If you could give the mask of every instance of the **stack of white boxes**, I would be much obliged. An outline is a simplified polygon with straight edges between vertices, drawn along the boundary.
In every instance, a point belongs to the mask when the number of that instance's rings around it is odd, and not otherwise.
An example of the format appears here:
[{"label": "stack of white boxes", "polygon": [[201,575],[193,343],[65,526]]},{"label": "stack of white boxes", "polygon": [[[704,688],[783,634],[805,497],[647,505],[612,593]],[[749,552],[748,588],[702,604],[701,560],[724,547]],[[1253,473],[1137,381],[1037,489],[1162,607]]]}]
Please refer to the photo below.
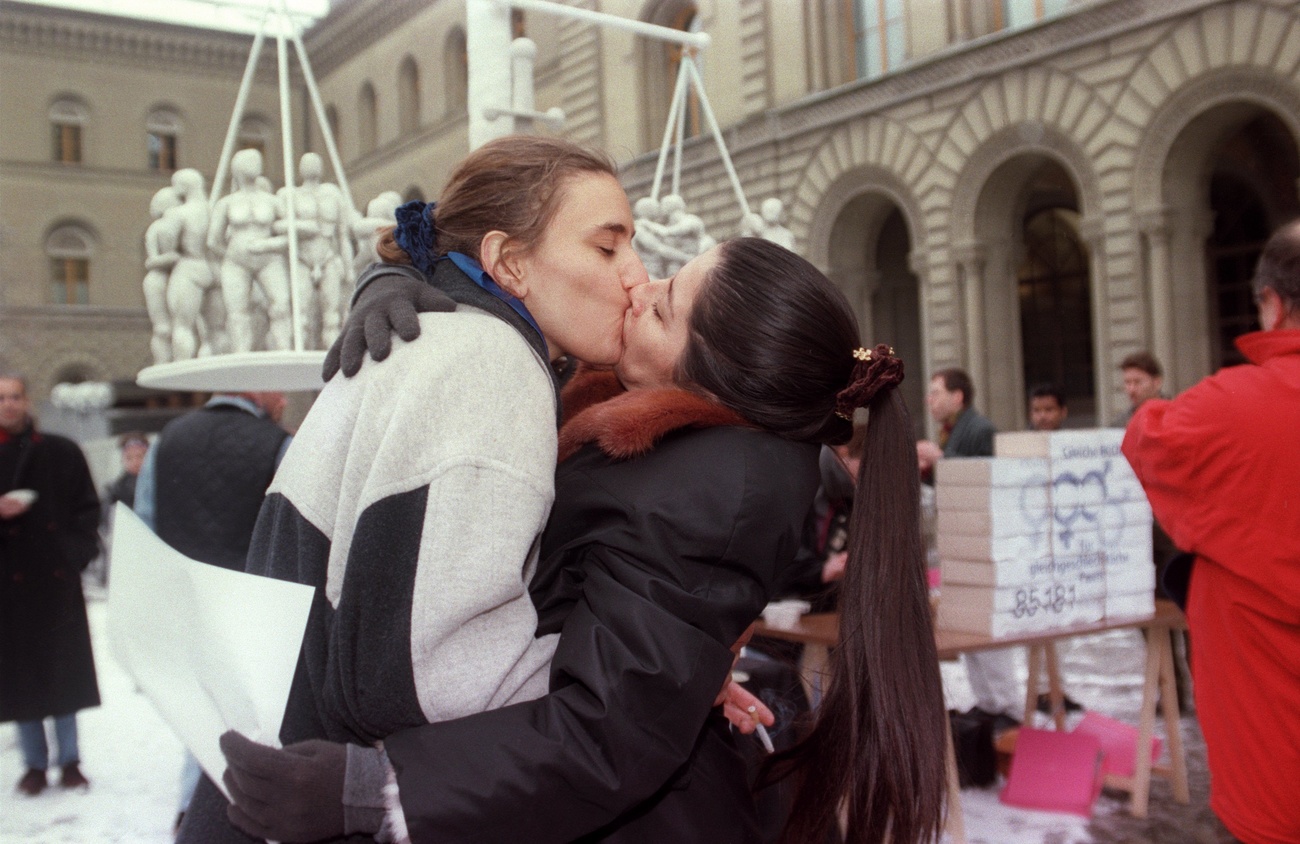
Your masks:
[{"label": "stack of white boxes", "polygon": [[936,471],[937,543],[943,572],[938,624],[942,628],[1001,636],[1153,613],[1154,572],[1151,545],[1151,513],[1141,487],[1119,449],[1124,431],[1112,428],[1045,433],[1033,432],[997,435],[995,458],[963,458],[940,461]]}]

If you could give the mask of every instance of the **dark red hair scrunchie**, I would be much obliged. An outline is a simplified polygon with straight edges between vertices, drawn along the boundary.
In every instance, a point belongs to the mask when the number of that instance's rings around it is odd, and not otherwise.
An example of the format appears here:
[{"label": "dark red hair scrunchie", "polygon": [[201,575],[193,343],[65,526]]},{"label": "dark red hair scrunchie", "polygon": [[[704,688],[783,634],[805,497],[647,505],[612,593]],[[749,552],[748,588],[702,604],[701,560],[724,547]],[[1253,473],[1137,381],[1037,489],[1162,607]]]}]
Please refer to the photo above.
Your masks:
[{"label": "dark red hair scrunchie", "polygon": [[851,373],[849,385],[837,394],[836,414],[845,419],[851,419],[855,410],[868,405],[882,391],[891,389],[902,382],[904,375],[903,361],[894,355],[892,348],[885,344],[879,344],[869,350],[859,347],[853,354],[857,360]]}]

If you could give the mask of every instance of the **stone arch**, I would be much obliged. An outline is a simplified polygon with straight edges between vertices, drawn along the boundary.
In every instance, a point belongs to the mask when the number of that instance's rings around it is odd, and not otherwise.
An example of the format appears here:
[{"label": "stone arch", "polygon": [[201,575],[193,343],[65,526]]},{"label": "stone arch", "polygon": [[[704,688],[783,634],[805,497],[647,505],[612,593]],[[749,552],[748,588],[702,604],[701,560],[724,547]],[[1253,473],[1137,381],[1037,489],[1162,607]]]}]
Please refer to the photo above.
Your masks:
[{"label": "stone arch", "polygon": [[[1268,228],[1295,214],[1297,195],[1296,173],[1300,168],[1295,149],[1300,148],[1300,88],[1274,70],[1256,66],[1209,70],[1183,83],[1159,105],[1140,141],[1135,161],[1132,201],[1141,238],[1150,311],[1149,346],[1166,368],[1166,383],[1173,389],[1185,388],[1227,361],[1221,348],[1229,342],[1216,335],[1222,277],[1211,271],[1209,246],[1217,226],[1212,185],[1221,166],[1224,146],[1264,118],[1281,127],[1291,146],[1290,179],[1284,179],[1280,160],[1277,175],[1286,186],[1289,202],[1270,202]],[[1254,307],[1247,301],[1236,309],[1248,322]],[[1256,193],[1266,200],[1275,192],[1266,188]]]},{"label": "stone arch", "polygon": [[[863,165],[846,171],[827,189],[814,213],[813,231],[818,233],[808,241],[810,257],[845,294],[857,315],[864,342],[889,342],[906,361],[921,361],[924,356],[924,321],[921,314],[921,284],[916,271],[915,255],[922,242],[917,232],[921,219],[913,196],[897,175],[877,165]],[[914,379],[902,388],[904,397],[917,420],[924,420],[924,381]]]},{"label": "stone arch", "polygon": [[[1238,104],[1253,105],[1271,112],[1285,123],[1294,138],[1300,138],[1300,89],[1274,72],[1257,68],[1227,68],[1209,72],[1185,84],[1170,96],[1154,113],[1138,144],[1133,177],[1133,207],[1139,212],[1154,210],[1166,203],[1165,169],[1175,143],[1193,120],[1217,107]],[[1207,149],[1214,142],[1208,138],[1202,140]]]},{"label": "stone arch", "polygon": [[954,184],[950,218],[951,242],[958,244],[973,242],[977,239],[977,209],[984,187],[994,172],[1008,160],[1023,154],[1041,154],[1057,160],[1073,178],[1079,196],[1080,212],[1087,220],[1101,216],[1101,192],[1091,159],[1072,139],[1054,127],[1017,125],[1007,127],[990,137],[968,157]]},{"label": "stone arch", "polygon": [[824,269],[830,265],[828,247],[832,226],[848,202],[868,189],[880,190],[901,208],[915,248],[927,242],[930,235],[913,185],[934,166],[934,161],[919,137],[902,124],[877,117],[847,123],[830,135],[811,158],[788,211],[788,224],[805,247],[805,254],[812,263]]},{"label": "stone arch", "polygon": [[[992,135],[970,155],[953,188],[949,236],[964,344],[964,358],[978,394],[984,396],[983,410],[1000,426],[1020,426],[1023,415],[1023,357],[1018,274],[1024,251],[1022,224],[1033,203],[1046,203],[1054,191],[1058,207],[1071,208],[1082,219],[1073,234],[1086,247],[1087,220],[1101,217],[1101,195],[1090,160],[1077,143],[1054,127],[1037,124],[1027,133],[1023,124],[1007,127]],[[1105,310],[1100,300],[1105,286],[1096,283],[1095,257],[1089,287],[1093,397],[1101,395],[1099,359],[1106,334],[1104,328]],[[1063,176],[1064,182],[1046,187],[1035,182],[1043,172],[1051,173],[1053,185]],[[1010,365],[993,366],[996,360]]]},{"label": "stone arch", "polygon": [[[1039,66],[1008,72],[990,80],[970,96],[943,133],[943,142],[935,156],[941,161],[958,161],[963,178],[981,158],[997,157],[1001,153],[1014,154],[1017,150],[1043,148],[1070,162],[1085,194],[1089,213],[1096,213],[1100,196],[1091,175],[1090,155],[1103,127],[1114,126],[1117,118],[1112,108],[1088,85],[1071,75],[1053,68]],[[957,189],[953,201],[962,201],[962,191]],[[962,219],[955,207],[953,219]]]},{"label": "stone arch", "polygon": [[72,377],[88,381],[104,381],[111,380],[111,376],[102,359],[81,351],[64,349],[41,359],[29,376],[29,387],[35,396],[48,397],[54,386]]},{"label": "stone arch", "polygon": [[1287,81],[1294,78],[1300,58],[1300,14],[1266,4],[1242,3],[1213,7],[1171,29],[1163,39],[1150,48],[1145,59],[1134,70],[1116,108],[1147,127],[1139,144],[1134,189],[1138,197],[1159,178],[1164,155],[1183,126],[1175,103],[1199,110],[1208,99],[1221,101],[1239,96],[1258,97],[1278,103],[1295,101],[1294,86]]}]

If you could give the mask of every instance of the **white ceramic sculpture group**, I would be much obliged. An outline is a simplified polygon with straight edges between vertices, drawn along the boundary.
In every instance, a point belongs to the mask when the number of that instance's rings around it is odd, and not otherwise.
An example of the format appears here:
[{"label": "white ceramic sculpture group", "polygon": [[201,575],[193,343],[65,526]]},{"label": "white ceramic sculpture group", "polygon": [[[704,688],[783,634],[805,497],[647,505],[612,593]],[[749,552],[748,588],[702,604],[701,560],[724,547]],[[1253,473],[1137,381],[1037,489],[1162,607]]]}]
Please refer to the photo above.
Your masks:
[{"label": "white ceramic sculpture group", "polygon": [[351,208],[338,186],[323,180],[323,161],[315,152],[303,155],[299,165],[301,184],[275,191],[262,173],[262,155],[255,149],[244,149],[231,158],[231,191],[209,208],[202,175],[194,169],[177,170],[170,185],[155,193],[150,209],[153,221],[146,231],[145,298],[153,330],[151,344],[154,362],[160,364],[223,353],[291,349],[295,347],[286,197],[292,192],[297,248],[297,289],[292,291],[303,349],[326,348],[337,338],[357,271],[375,259],[373,242],[376,228],[392,223],[401,195],[388,191],[371,201],[364,218]]},{"label": "white ceramic sculpture group", "polygon": [[[327,348],[336,339],[350,299],[353,280],[376,258],[375,230],[392,224],[402,197],[394,191],[383,192],[368,204],[364,217],[352,209],[337,185],[323,181],[323,160],[315,153],[305,153],[299,162],[300,184],[275,191],[263,172],[261,152],[245,148],[231,158],[231,191],[209,208],[203,177],[196,169],[177,170],[170,186],[158,190],[149,206],[153,221],[147,230],[144,292],[152,329],[151,349],[156,365],[222,353],[295,349],[294,303],[303,350]],[[645,197],[635,202],[636,230],[634,244],[652,278],[670,278],[690,259],[716,245],[699,216],[688,212],[682,196],[672,193],[660,199]],[[792,250],[794,237],[781,223],[782,202],[771,197],[761,204],[761,214],[750,213],[741,221],[741,235],[765,237]],[[297,237],[297,289],[291,292],[287,206],[291,191]]]},{"label": "white ceramic sculpture group", "polygon": [[[660,199],[645,196],[635,203],[636,232],[633,243],[651,278],[666,278],[675,274],[686,262],[715,245],[718,241],[708,234],[700,217],[687,211],[684,200],[678,194],[670,194]],[[740,232],[742,236],[764,237],[793,251],[794,237],[790,230],[780,224],[784,206],[779,198],[769,198],[761,204],[761,214],[748,213],[741,222]]]}]

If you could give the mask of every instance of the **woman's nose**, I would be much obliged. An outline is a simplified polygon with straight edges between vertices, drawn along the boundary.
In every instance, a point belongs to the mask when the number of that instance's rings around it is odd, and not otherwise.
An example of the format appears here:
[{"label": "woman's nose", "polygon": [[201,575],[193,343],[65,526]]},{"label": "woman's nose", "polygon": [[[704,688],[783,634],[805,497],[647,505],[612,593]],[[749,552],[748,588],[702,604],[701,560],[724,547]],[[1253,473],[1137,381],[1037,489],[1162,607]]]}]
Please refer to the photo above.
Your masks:
[{"label": "woman's nose", "polygon": [[632,286],[628,290],[629,297],[631,301],[632,310],[634,315],[639,316],[649,305],[652,299],[652,295],[655,284],[648,280],[645,280]]},{"label": "woman's nose", "polygon": [[624,288],[629,291],[649,280],[647,270],[638,255],[633,250],[629,250],[631,254],[624,267],[622,278]]}]

